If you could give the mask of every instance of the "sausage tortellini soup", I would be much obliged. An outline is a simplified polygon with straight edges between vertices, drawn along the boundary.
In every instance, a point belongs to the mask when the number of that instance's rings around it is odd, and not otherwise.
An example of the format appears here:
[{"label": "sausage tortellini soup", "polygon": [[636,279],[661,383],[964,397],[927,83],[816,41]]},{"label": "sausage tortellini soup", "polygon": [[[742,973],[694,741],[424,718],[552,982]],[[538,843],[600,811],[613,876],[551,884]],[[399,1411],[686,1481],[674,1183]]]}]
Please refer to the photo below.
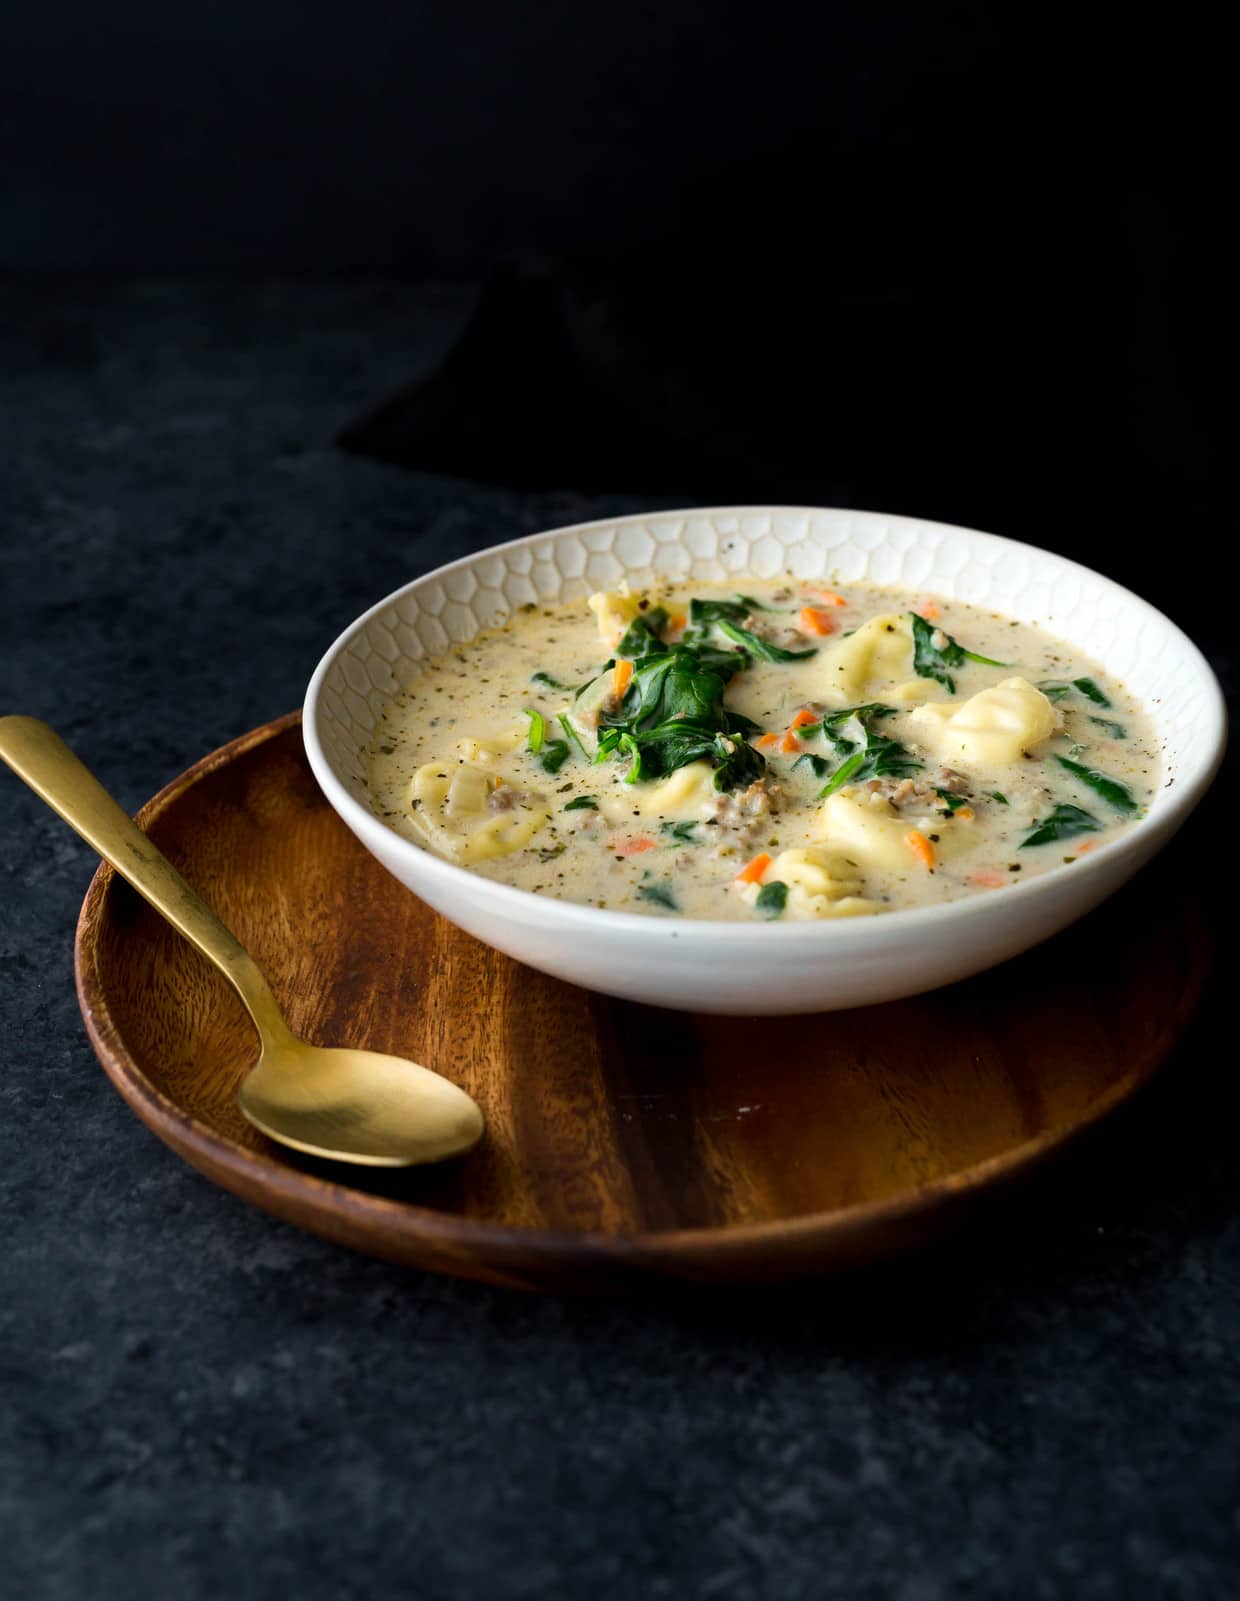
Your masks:
[{"label": "sausage tortellini soup", "polygon": [[854,584],[842,588],[787,579],[745,583],[743,592],[711,585],[599,593],[572,605],[526,606],[500,627],[420,666],[418,678],[388,710],[375,736],[370,782],[379,812],[408,837],[452,862],[522,889],[598,907],[671,918],[801,920],[869,915],[1009,889],[1049,870],[1061,870],[1142,817],[1161,775],[1153,728],[1131,695],[1100,667],[1039,629],[960,602]]}]

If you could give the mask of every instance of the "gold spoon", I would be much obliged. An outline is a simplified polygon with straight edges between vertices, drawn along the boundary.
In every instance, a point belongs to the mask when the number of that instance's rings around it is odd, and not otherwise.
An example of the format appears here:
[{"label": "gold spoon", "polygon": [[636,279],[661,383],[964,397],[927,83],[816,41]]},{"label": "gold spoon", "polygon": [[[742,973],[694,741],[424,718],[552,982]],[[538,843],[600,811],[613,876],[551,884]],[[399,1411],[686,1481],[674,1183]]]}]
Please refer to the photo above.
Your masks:
[{"label": "gold spoon", "polygon": [[319,1048],[291,1033],[260,970],[246,950],[48,725],[29,716],[0,716],[0,757],[230,981],[258,1029],[260,1057],[239,1088],[239,1106],[250,1122],[274,1140],[316,1156],[366,1165],[396,1167],[437,1161],[467,1152],[479,1140],[485,1124],[479,1107],[463,1090],[429,1069],[403,1059],[362,1050]]}]

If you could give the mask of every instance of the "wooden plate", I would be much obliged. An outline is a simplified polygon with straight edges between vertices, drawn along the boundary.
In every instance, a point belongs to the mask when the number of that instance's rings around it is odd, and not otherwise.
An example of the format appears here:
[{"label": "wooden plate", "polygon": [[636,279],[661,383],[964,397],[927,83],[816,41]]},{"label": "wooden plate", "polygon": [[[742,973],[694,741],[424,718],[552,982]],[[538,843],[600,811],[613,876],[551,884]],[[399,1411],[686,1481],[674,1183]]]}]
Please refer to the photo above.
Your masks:
[{"label": "wooden plate", "polygon": [[416,1058],[464,1084],[485,1109],[489,1132],[476,1152],[450,1167],[385,1174],[320,1165],[270,1144],[239,1116],[233,1095],[257,1045],[240,1005],[218,975],[105,867],[95,876],[81,911],[76,951],[79,1000],[95,1050],[123,1097],[168,1145],[223,1186],[288,1221],[371,1253],[437,1271],[534,1288],[618,1288],[655,1275],[705,1281],[776,1280],[871,1259],[923,1236],[995,1183],[1025,1170],[1128,1096],[1168,1053],[1197,999],[1207,959],[1201,921],[1193,908],[1168,893],[1148,917],[1156,870],[1067,934],[990,974],[909,1002],[811,1018],[752,1020],[664,1012],[591,995],[512,962],[441,920],[395,881],[354,840],[320,796],[304,760],[295,713],[235,741],[191,768],[145,807],[139,820],[257,956],[294,1027],[314,1042],[359,1044]]}]

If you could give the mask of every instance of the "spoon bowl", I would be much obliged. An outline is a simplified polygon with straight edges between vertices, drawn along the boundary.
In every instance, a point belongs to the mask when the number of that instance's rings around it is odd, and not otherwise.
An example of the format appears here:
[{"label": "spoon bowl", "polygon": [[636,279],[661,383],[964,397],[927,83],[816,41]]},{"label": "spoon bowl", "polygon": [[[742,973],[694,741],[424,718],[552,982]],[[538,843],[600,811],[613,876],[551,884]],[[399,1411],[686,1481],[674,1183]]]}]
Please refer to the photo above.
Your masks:
[{"label": "spoon bowl", "polygon": [[464,1091],[438,1074],[403,1058],[358,1049],[320,1048],[290,1036],[290,1041],[264,1053],[240,1086],[237,1099],[246,1119],[268,1136],[297,1150],[371,1166],[395,1167],[439,1161],[463,1153],[477,1143],[485,1127],[479,1107]]}]

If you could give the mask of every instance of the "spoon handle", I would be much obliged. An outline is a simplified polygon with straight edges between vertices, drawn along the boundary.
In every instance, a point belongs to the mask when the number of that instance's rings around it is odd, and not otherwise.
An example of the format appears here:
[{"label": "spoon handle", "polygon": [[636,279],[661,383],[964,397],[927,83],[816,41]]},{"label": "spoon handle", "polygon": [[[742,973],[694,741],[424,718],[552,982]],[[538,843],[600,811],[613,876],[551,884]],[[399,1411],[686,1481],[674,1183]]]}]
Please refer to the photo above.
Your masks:
[{"label": "spoon handle", "polygon": [[0,757],[169,922],[226,976],[244,1003],[265,1043],[286,1040],[290,1034],[264,977],[247,951],[48,724],[25,715],[0,716]]}]

